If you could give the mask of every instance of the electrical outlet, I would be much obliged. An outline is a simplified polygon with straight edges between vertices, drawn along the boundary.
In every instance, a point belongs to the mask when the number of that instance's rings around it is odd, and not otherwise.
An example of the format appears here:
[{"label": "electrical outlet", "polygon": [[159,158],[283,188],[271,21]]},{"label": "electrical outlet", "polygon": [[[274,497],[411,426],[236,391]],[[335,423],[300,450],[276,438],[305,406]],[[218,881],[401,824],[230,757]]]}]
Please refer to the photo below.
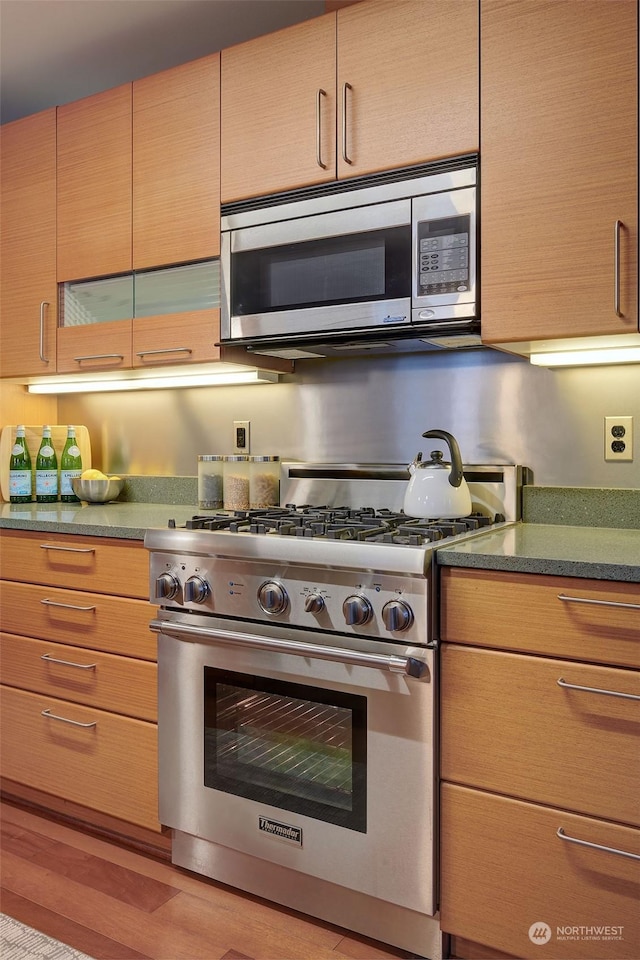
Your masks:
[{"label": "electrical outlet", "polygon": [[234,421],[233,425],[234,429],[234,452],[241,454],[248,454],[250,450],[250,421]]},{"label": "electrical outlet", "polygon": [[633,461],[633,416],[609,416],[605,418],[604,443],[604,461]]}]

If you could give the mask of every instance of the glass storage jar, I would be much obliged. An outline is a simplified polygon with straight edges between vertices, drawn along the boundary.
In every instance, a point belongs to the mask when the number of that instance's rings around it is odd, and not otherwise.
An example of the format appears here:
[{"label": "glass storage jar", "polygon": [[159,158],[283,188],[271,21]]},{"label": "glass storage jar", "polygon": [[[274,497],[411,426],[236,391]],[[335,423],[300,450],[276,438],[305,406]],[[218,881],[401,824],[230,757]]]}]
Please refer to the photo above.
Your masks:
[{"label": "glass storage jar", "polygon": [[279,456],[250,456],[250,490],[249,494],[250,508],[255,509],[266,508],[279,505],[280,489],[280,469]]},{"label": "glass storage jar", "polygon": [[223,509],[223,467],[224,457],[216,455],[199,455],[198,460],[198,509]]},{"label": "glass storage jar", "polygon": [[223,487],[224,509],[232,511],[249,509],[249,470],[250,464],[248,455],[224,456],[224,483]]}]

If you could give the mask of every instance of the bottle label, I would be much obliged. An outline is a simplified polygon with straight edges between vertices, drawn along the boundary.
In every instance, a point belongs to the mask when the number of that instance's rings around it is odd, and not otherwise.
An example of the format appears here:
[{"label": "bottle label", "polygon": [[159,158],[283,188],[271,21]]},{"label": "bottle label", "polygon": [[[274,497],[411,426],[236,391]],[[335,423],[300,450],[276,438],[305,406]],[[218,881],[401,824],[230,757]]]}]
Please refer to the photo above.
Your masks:
[{"label": "bottle label", "polygon": [[51,445],[47,444],[47,445],[41,447],[38,455],[44,458],[48,458],[54,456],[54,449]]},{"label": "bottle label", "polygon": [[19,456],[24,455],[24,448],[20,443],[15,443],[12,448],[11,453],[12,456]]},{"label": "bottle label", "polygon": [[71,457],[76,458],[80,457],[81,453],[79,447],[73,443],[65,452],[65,454]]},{"label": "bottle label", "polygon": [[58,490],[58,475],[57,470],[36,470],[36,495],[57,496]]},{"label": "bottle label", "polygon": [[10,470],[9,478],[10,496],[31,496],[32,491],[31,476],[31,470]]},{"label": "bottle label", "polygon": [[60,492],[61,496],[75,496],[75,494],[72,487],[71,480],[81,475],[81,469],[68,469],[66,470],[61,470],[60,477]]}]

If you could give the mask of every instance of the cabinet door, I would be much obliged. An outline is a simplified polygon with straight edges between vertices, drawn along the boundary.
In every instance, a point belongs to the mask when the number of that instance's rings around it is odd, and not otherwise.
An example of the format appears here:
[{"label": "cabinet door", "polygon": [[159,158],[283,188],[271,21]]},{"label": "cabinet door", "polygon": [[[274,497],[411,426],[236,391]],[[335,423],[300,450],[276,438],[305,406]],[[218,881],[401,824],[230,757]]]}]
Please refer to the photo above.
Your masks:
[{"label": "cabinet door", "polygon": [[128,822],[159,832],[161,828],[157,818],[157,728],[155,724],[71,703],[42,694],[37,694],[3,686],[0,701],[1,717],[2,775],[10,779]]},{"label": "cabinet door", "polygon": [[[637,3],[633,0],[584,0],[580,3],[551,0],[492,0],[481,4],[482,282],[482,338],[489,343],[637,332]],[[614,237],[616,221],[620,221],[620,317],[614,309],[615,268]]]},{"label": "cabinet door", "polygon": [[132,268],[131,222],[132,218],[132,85],[127,84],[58,108],[57,145],[57,278],[59,282],[127,272]]},{"label": "cabinet door", "polygon": [[447,644],[441,646],[441,770],[443,778],[583,813],[640,826],[640,808],[636,787],[640,776],[640,743],[637,727],[640,672]]},{"label": "cabinet door", "polygon": [[[550,960],[635,960],[640,954],[640,929],[637,904],[640,832],[636,829],[543,806],[446,783],[441,792],[441,923],[443,931],[475,941],[514,957]],[[588,845],[575,844],[557,835],[560,828],[566,836],[585,841]],[[635,856],[636,860],[600,849],[606,846]],[[548,937],[535,939],[536,928]],[[481,956],[494,957],[490,949]]]},{"label": "cabinet door", "polygon": [[59,359],[58,368],[59,373],[75,373],[96,371],[115,371],[132,367],[132,334],[133,320],[122,320],[84,326],[62,327],[58,328],[57,349]]},{"label": "cabinet door", "polygon": [[221,198],[223,203],[243,198],[282,191],[335,179],[335,14],[331,13],[222,51],[221,100]]},{"label": "cabinet door", "polygon": [[199,260],[218,256],[220,251],[219,200],[220,130],[220,54],[215,54],[134,82],[133,88],[133,269]]},{"label": "cabinet door", "polygon": [[478,10],[476,3],[445,0],[368,0],[337,11],[337,26],[339,122],[338,177],[349,177],[476,151],[479,143]]},{"label": "cabinet door", "polygon": [[55,339],[57,308],[56,261],[56,110],[52,109],[2,126],[0,136],[1,158],[1,225],[0,256],[2,263],[2,279],[0,299],[0,376],[5,377],[56,373],[56,346]]}]

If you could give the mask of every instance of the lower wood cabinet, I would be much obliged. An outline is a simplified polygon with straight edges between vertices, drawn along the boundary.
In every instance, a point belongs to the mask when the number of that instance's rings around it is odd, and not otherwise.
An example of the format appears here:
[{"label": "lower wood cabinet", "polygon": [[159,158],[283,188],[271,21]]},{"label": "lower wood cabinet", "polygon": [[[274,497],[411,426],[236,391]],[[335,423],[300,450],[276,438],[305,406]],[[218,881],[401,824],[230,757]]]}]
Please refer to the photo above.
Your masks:
[{"label": "lower wood cabinet", "polygon": [[69,816],[117,836],[160,849],[168,847],[157,813],[157,682],[156,639],[149,629],[153,609],[148,602],[148,557],[142,542],[56,534],[50,537],[28,532],[3,530],[0,535],[2,557],[0,653],[1,683],[0,773],[5,794]]},{"label": "lower wood cabinet", "polygon": [[76,803],[151,830],[160,830],[157,818],[157,728],[155,724],[68,702],[49,696],[3,686],[1,696],[2,744],[2,772],[5,777],[57,796],[62,796]]},{"label": "lower wood cabinet", "polygon": [[[635,960],[640,954],[638,938],[638,906],[639,864],[624,853],[640,854],[640,834],[630,827],[444,782],[442,786],[441,851],[443,894],[440,917],[443,928],[471,941],[492,946],[515,957],[566,960]],[[558,837],[559,830],[590,845],[585,846]],[[599,847],[613,848],[621,853],[612,853]]]},{"label": "lower wood cabinet", "polygon": [[636,960],[640,955],[640,806],[637,786],[640,781],[640,607],[637,584],[447,567],[441,571],[440,915],[443,930],[452,936],[455,957],[476,958],[518,957],[558,960]]}]

